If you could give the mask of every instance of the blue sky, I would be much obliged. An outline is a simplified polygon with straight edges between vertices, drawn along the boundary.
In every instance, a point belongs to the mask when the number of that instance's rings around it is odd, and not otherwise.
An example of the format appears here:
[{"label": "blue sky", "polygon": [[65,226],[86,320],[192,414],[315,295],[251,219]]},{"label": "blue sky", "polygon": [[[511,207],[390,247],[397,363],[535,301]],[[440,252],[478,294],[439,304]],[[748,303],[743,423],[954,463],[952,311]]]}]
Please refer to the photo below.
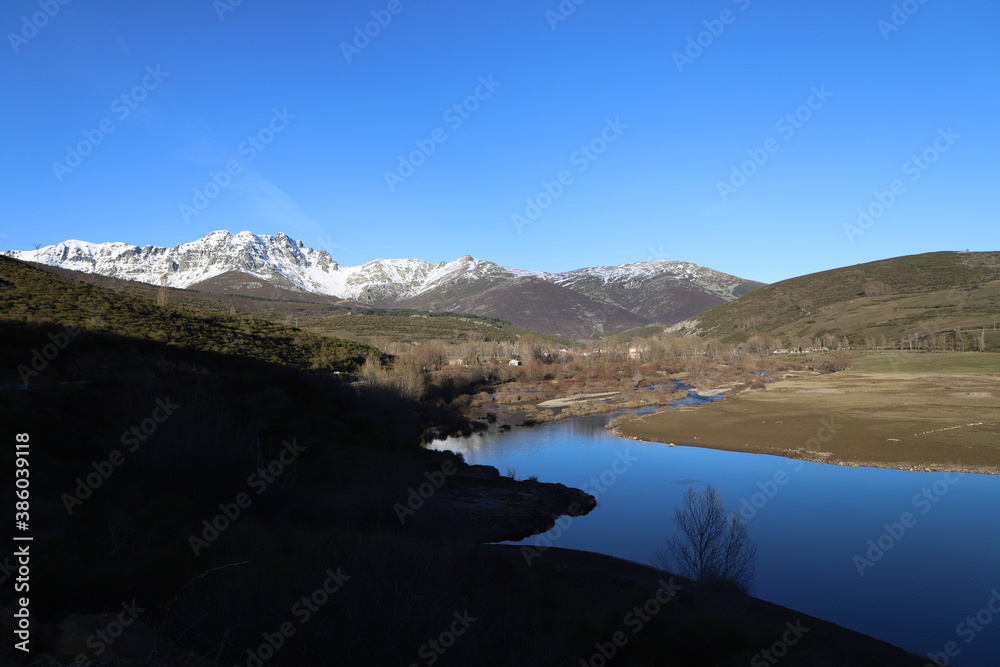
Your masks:
[{"label": "blue sky", "polygon": [[0,249],[19,249],[71,239],[167,245],[190,241],[216,229],[286,232],[349,266],[388,256],[447,261],[466,254],[521,268],[554,271],[655,259],[682,259],[768,283],[823,269],[907,254],[947,249],[1000,250],[996,180],[1000,141],[1000,44],[995,35],[1000,9],[994,2],[840,0],[836,3],[742,0],[700,2],[509,0],[503,3],[414,0],[351,1],[179,0],[169,3],[8,0],[0,10],[0,75],[3,86]]}]

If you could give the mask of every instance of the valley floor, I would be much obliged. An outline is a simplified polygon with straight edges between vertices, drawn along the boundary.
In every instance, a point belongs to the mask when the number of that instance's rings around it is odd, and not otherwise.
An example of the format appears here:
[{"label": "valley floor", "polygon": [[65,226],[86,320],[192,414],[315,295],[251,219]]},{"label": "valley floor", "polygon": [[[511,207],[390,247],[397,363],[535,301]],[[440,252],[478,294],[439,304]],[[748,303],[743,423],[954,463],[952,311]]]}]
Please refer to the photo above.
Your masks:
[{"label": "valley floor", "polygon": [[954,354],[899,353],[889,354],[856,355],[852,369],[831,374],[774,382],[762,390],[748,391],[714,404],[669,409],[617,426],[616,434],[632,439],[773,455],[842,465],[1000,474],[1000,355],[986,353]]}]

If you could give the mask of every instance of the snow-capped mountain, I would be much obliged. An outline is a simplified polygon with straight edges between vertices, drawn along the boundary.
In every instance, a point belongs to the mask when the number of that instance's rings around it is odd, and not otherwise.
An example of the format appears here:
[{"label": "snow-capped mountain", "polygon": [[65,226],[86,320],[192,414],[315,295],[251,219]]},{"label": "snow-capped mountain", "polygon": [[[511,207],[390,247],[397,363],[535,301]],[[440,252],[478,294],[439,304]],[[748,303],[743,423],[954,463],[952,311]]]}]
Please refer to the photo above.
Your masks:
[{"label": "snow-capped mountain", "polygon": [[228,272],[239,272],[292,289],[366,301],[396,300],[411,297],[441,284],[464,279],[479,279],[493,275],[503,278],[514,278],[524,273],[466,256],[452,262],[432,263],[417,259],[399,259],[377,260],[355,267],[342,267],[324,250],[314,250],[282,233],[272,236],[241,232],[215,231],[196,241],[167,248],[149,245],[142,247],[116,242],[98,244],[74,240],[30,251],[8,251],[4,254],[14,258],[57,266],[68,269],[157,285],[165,278],[169,287],[188,288]]},{"label": "snow-capped mountain", "polygon": [[732,300],[760,284],[686,262],[658,260],[616,266],[586,268],[563,273],[549,273],[505,267],[466,255],[450,262],[432,263],[417,259],[380,259],[355,267],[340,266],[325,250],[312,249],[282,233],[273,236],[215,231],[200,239],[168,248],[149,245],[142,247],[119,242],[97,244],[73,240],[32,251],[5,251],[6,256],[78,271],[158,285],[165,281],[170,287],[251,293],[265,284],[299,292],[323,294],[374,306],[420,308],[493,315],[548,333],[577,337],[586,333],[608,333],[644,323],[679,321],[707,308]]},{"label": "snow-capped mountain", "polygon": [[579,269],[551,276],[552,281],[567,287],[583,290],[584,286],[613,286],[625,290],[641,286],[645,287],[648,281],[666,277],[673,280],[685,280],[705,291],[730,301],[741,295],[740,286],[747,284],[746,280],[689,262],[676,260],[652,260],[615,266],[605,266]]}]

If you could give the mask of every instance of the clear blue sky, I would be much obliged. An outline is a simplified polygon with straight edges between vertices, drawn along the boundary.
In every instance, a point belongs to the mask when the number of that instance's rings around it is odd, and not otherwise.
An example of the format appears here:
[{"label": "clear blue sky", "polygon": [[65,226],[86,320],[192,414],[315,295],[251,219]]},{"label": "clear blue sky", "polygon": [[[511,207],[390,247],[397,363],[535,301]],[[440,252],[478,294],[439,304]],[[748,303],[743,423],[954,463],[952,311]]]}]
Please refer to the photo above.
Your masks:
[{"label": "clear blue sky", "polygon": [[[178,0],[167,2],[8,0],[0,10],[0,75],[3,85],[0,249],[19,249],[71,239],[165,245],[191,241],[215,229],[285,232],[349,265],[392,256],[447,261],[466,254],[521,268],[553,271],[654,259],[682,259],[768,283],[822,269],[906,254],[946,249],[1000,250],[998,206],[1000,6],[988,0],[910,0],[893,21],[893,3],[870,0],[676,2],[587,0],[564,18],[558,0],[462,2],[455,0],[292,1]],[[397,169],[419,144],[435,147],[412,171]],[[387,25],[367,27],[375,37],[352,44],[376,11]],[[754,154],[762,164],[747,163],[745,184],[732,173]],[[859,206],[877,214],[858,224]],[[547,207],[526,212],[528,197]],[[910,162],[924,152],[934,164]],[[206,186],[213,199],[195,199]]]}]

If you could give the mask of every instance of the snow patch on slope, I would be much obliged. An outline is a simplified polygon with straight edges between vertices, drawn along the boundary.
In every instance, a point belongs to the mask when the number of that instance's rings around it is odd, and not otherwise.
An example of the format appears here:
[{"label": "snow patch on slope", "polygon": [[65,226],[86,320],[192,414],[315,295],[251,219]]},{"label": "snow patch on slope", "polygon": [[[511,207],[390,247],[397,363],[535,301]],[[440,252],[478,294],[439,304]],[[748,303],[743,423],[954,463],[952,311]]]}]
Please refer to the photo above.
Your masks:
[{"label": "snow patch on slope", "polygon": [[158,285],[164,278],[169,286],[184,288],[232,271],[238,271],[265,281],[281,278],[280,282],[301,290],[361,301],[393,301],[415,297],[431,291],[484,280],[500,281],[535,278],[566,287],[596,282],[639,289],[653,279],[686,280],[708,292],[729,299],[734,298],[733,289],[743,283],[741,279],[688,262],[672,260],[655,260],[622,265],[585,268],[557,274],[506,267],[467,255],[450,262],[431,263],[420,259],[380,259],[355,267],[340,266],[325,250],[314,250],[282,233],[270,236],[245,231],[235,234],[219,229],[197,240],[167,248],[149,245],[142,247],[119,242],[100,243],[72,240],[30,251],[8,251],[4,254],[16,258],[84,272]]}]

